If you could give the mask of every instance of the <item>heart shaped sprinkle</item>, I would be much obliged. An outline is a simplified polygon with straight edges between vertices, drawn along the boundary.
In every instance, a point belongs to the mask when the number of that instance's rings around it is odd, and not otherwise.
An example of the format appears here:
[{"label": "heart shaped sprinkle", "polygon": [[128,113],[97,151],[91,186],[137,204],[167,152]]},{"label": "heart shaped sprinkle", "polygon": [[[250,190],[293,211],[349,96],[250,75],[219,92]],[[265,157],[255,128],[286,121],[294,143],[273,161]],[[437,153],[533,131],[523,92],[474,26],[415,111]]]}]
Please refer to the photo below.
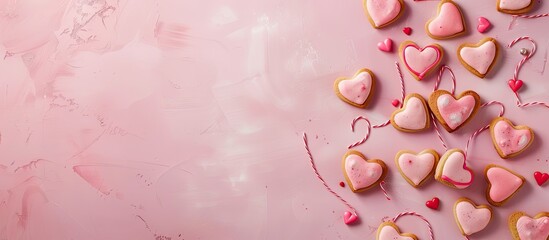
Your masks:
[{"label": "heart shaped sprinkle", "polygon": [[486,191],[486,195],[488,202],[492,205],[497,206],[501,206],[505,204],[524,184],[525,180],[522,176],[507,169],[498,165],[490,164],[485,169],[485,176],[488,186]]},{"label": "heart shaped sprinkle", "polygon": [[429,128],[430,124],[428,107],[426,102],[422,96],[414,93],[415,94],[410,94],[405,98],[404,103],[401,109],[395,110],[392,115],[390,121],[395,129],[405,132],[418,132]]},{"label": "heart shaped sprinkle", "polygon": [[334,83],[334,90],[339,98],[345,102],[353,106],[361,108],[365,108],[368,104],[371,99],[372,93],[375,87],[375,77],[373,73],[368,69],[360,69],[353,77],[349,78],[342,77],[337,79]]},{"label": "heart shaped sprinkle", "polygon": [[511,214],[508,221],[510,230],[512,234],[513,239],[518,240],[544,240],[549,239],[549,212],[542,212],[538,214],[533,218],[522,212],[516,212]]},{"label": "heart shaped sprinkle", "polygon": [[400,105],[400,101],[397,99],[393,99],[395,100],[392,100],[391,104],[395,107],[399,107]]},{"label": "heart shaped sprinkle", "polygon": [[491,26],[491,22],[487,19],[483,17],[479,17],[478,19],[478,23],[477,28],[478,32],[483,33],[485,33]]},{"label": "heart shaped sprinkle", "polygon": [[367,160],[365,156],[361,153],[354,150],[350,150],[344,155],[343,160],[343,170],[346,181],[350,188],[354,192],[361,192],[369,189],[379,184],[385,177],[387,173],[387,168],[384,162],[380,160],[375,159],[371,160]]},{"label": "heart shaped sprinkle", "polygon": [[495,65],[498,54],[498,46],[497,41],[493,38],[486,38],[475,44],[462,44],[458,49],[458,58],[462,64],[468,70],[480,78],[484,78],[493,67]]},{"label": "heart shaped sprinkle", "polygon": [[428,149],[416,154],[415,152],[404,150],[398,152],[395,158],[395,162],[398,169],[401,174],[406,181],[411,185],[416,188],[420,186],[426,182],[434,173],[439,157],[438,153],[432,149]]},{"label": "heart shaped sprinkle", "polygon": [[377,44],[379,50],[386,52],[391,52],[393,48],[393,41],[389,38],[388,38],[383,41],[384,42],[379,42],[378,45]]},{"label": "heart shaped sprinkle", "polygon": [[453,209],[456,222],[461,232],[464,236],[468,236],[481,231],[487,227],[492,218],[492,210],[489,206],[483,205],[478,206],[473,202],[469,199],[465,198],[461,198],[456,201]]},{"label": "heart shaped sprinkle", "polygon": [[549,174],[547,173],[542,173],[538,171],[537,170],[534,174],[534,177],[538,185],[541,186],[546,182],[549,180]]},{"label": "heart shaped sprinkle", "polygon": [[533,143],[534,137],[534,133],[530,127],[524,126],[514,126],[512,122],[507,119],[502,117],[498,117],[491,122],[490,126],[490,130],[493,144],[496,150],[501,157],[505,159],[517,156],[524,151]]},{"label": "heart shaped sprinkle", "polygon": [[516,80],[512,79],[508,81],[508,84],[512,91],[516,93],[517,92],[518,92],[523,85],[523,81],[521,80]]},{"label": "heart shaped sprinkle", "polygon": [[435,173],[435,179],[440,182],[447,186],[458,189],[463,189],[469,187],[472,183],[474,179],[474,175],[472,170],[467,166],[465,159],[465,155],[463,151],[459,149],[450,149],[442,156],[437,166]]},{"label": "heart shaped sprinkle", "polygon": [[364,7],[369,20],[371,24],[375,28],[382,28],[389,25],[398,19],[402,14],[405,6],[403,0],[364,0]]},{"label": "heart shaped sprinkle", "polygon": [[435,197],[432,199],[427,201],[426,204],[427,207],[432,209],[437,210],[439,207],[440,202],[439,198]]},{"label": "heart shaped sprinkle", "polygon": [[383,222],[378,228],[376,236],[376,240],[415,240],[419,239],[413,234],[409,233],[401,233],[398,227],[392,222]]},{"label": "heart shaped sprinkle", "polygon": [[345,224],[349,225],[354,223],[359,219],[357,215],[352,213],[348,211],[346,211],[343,216],[344,222]]},{"label": "heart shaped sprinkle", "polygon": [[403,28],[403,32],[407,35],[410,36],[412,33],[412,28],[408,27],[404,27],[406,28]]},{"label": "heart shaped sprinkle", "polygon": [[416,80],[421,80],[434,70],[441,62],[443,58],[443,51],[441,46],[437,44],[433,44],[425,46],[424,48],[420,48],[418,45],[411,41],[404,41],[400,46],[399,51],[400,57],[404,63],[406,67]]},{"label": "heart shaped sprinkle", "polygon": [[459,6],[450,0],[441,0],[438,6],[437,16],[426,23],[426,28],[427,32],[430,37],[436,39],[442,40],[452,38],[464,34],[466,30],[465,25],[464,19]]}]

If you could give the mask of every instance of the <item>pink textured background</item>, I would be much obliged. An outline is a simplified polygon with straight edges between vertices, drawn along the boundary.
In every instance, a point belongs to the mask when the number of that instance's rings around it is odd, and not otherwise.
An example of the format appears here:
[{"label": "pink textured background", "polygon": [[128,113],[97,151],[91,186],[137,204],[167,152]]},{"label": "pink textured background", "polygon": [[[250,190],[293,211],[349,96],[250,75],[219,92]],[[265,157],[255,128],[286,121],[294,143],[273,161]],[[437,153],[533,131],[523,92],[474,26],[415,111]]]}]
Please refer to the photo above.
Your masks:
[{"label": "pink textured background", "polygon": [[[493,75],[484,80],[478,79],[459,64],[454,53],[460,42],[476,42],[484,36],[474,30],[478,16],[488,17],[495,26],[485,35],[495,37],[502,45],[521,35],[531,35],[538,43],[539,51],[519,75],[527,84],[521,91],[524,100],[549,100],[546,66],[549,38],[546,19],[513,21],[510,16],[495,12],[495,1],[457,1],[464,11],[469,30],[467,36],[447,41],[433,41],[423,31],[424,23],[434,15],[437,1],[416,2],[406,0],[407,11],[398,22],[383,30],[374,30],[367,21],[360,0],[327,1],[298,0],[139,0],[0,0],[0,51],[6,55],[0,61],[0,239],[320,239],[371,239],[382,218],[408,210],[420,212],[432,221],[437,239],[461,239],[451,211],[454,200],[465,195],[478,203],[486,203],[484,196],[485,183],[481,174],[486,164],[494,163],[512,168],[529,179],[527,185],[504,207],[496,208],[494,220],[487,229],[471,239],[510,239],[505,219],[512,211],[521,210],[533,215],[540,211],[548,211],[549,186],[537,187],[532,176],[535,170],[549,172],[549,151],[543,147],[549,137],[548,108],[518,109],[506,83],[520,57],[519,48],[530,46],[523,42],[511,50],[505,49]],[[375,44],[389,36],[397,43],[409,39],[422,45],[439,42],[449,56],[444,61],[454,69],[458,80],[458,93],[469,88],[478,91],[484,101],[499,100],[507,105],[506,116],[516,123],[531,126],[537,134],[534,145],[526,153],[512,160],[499,159],[486,132],[474,142],[468,162],[478,176],[472,187],[462,191],[453,190],[433,181],[418,190],[408,185],[394,168],[393,157],[401,149],[421,150],[428,147],[443,151],[433,131],[417,134],[404,134],[389,127],[373,130],[370,141],[357,148],[368,157],[384,159],[390,169],[386,183],[393,201],[387,201],[378,189],[359,195],[337,185],[343,178],[339,163],[347,145],[362,138],[364,123],[359,123],[357,134],[350,131],[349,122],[358,115],[368,116],[374,124],[387,120],[393,110],[390,101],[399,97],[399,83],[394,67],[398,55],[378,52]],[[354,108],[341,102],[332,91],[333,80],[339,76],[349,76],[363,66],[372,69],[378,77],[374,100],[366,110]],[[300,137],[304,130],[309,134],[311,147],[321,173],[332,187],[358,209],[363,222],[355,227],[343,224],[342,213],[347,208],[323,188],[312,172]],[[490,121],[500,111],[496,106],[482,110],[472,123],[454,134],[444,134],[452,147],[462,148],[472,132]],[[429,96],[434,81],[433,76],[418,83],[405,71],[407,91]],[[428,231],[419,219],[408,217],[398,222],[402,229],[426,239]],[[424,202],[436,195],[443,201],[439,212],[425,208]],[[399,30],[408,25],[415,30],[409,38]],[[541,3],[535,13],[549,12],[549,4]],[[449,81],[443,80],[442,88],[449,89]]]}]

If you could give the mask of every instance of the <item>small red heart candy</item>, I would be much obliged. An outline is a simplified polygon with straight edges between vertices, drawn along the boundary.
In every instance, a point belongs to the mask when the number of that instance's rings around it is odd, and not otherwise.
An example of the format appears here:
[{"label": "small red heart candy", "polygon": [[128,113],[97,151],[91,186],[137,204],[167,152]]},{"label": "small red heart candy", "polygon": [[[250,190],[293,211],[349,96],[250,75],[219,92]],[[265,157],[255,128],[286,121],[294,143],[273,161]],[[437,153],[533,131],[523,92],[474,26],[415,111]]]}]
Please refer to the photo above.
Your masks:
[{"label": "small red heart candy", "polygon": [[344,182],[340,182],[339,184],[341,187],[345,187],[345,183]]},{"label": "small red heart candy", "polygon": [[391,102],[394,107],[399,107],[400,105],[400,101],[397,99],[393,99],[395,100],[391,100],[393,101]]},{"label": "small red heart candy", "polygon": [[516,80],[512,79],[508,81],[508,84],[511,89],[515,92],[517,92],[523,85],[523,81],[521,80]]},{"label": "small red heart candy", "polygon": [[541,186],[546,182],[549,180],[549,174],[547,173],[542,173],[538,171],[537,170],[534,174],[534,176],[538,185]]},{"label": "small red heart candy", "polygon": [[435,197],[433,199],[426,202],[426,206],[429,208],[436,210],[438,209],[440,201],[439,198]]},{"label": "small red heart candy", "polygon": [[352,224],[358,220],[358,216],[357,215],[352,213],[348,211],[344,212],[343,220],[344,218],[344,223],[348,225]]},{"label": "small red heart candy", "polygon": [[403,32],[407,35],[409,35],[407,36],[411,35],[412,31],[412,28],[408,27],[404,27],[406,28],[403,28]]}]

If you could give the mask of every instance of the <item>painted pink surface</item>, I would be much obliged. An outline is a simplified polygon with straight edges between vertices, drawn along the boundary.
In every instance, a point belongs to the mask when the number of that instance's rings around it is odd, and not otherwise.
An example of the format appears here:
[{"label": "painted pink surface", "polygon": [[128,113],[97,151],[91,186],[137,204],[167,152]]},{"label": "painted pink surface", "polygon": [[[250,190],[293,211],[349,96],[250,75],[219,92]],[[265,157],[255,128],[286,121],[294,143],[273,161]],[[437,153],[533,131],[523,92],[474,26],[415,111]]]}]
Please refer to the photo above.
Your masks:
[{"label": "painted pink surface", "polygon": [[[506,218],[512,211],[520,210],[532,215],[549,210],[543,200],[549,198],[549,186],[537,187],[532,176],[534,171],[549,172],[549,151],[543,147],[549,137],[549,109],[537,107],[522,109],[516,107],[507,84],[520,57],[519,49],[530,45],[522,42],[512,49],[502,48],[502,56],[492,74],[482,81],[464,69],[454,55],[458,45],[464,42],[476,43],[485,36],[494,37],[503,45],[522,35],[531,35],[538,43],[539,51],[524,67],[520,75],[525,84],[520,93],[524,101],[549,101],[546,67],[549,33],[545,31],[548,19],[514,19],[496,11],[495,1],[459,1],[469,30],[467,35],[452,40],[434,41],[425,34],[424,25],[436,12],[437,1],[406,1],[406,11],[402,18],[387,28],[375,31],[369,24],[360,1],[274,0],[270,1],[238,0],[78,1],[0,0],[0,51],[6,56],[0,60],[0,239],[373,239],[377,227],[385,216],[392,217],[403,211],[418,211],[433,223],[436,239],[462,239],[452,216],[453,202],[460,197],[467,197],[479,204],[485,204],[485,183],[480,175],[487,164],[493,163],[513,169],[528,180],[522,190],[502,208],[495,208],[494,219],[485,230],[475,235],[473,239],[509,239]],[[468,89],[477,90],[484,102],[497,99],[507,106],[506,116],[515,123],[532,127],[536,134],[535,143],[523,154],[511,160],[501,160],[493,148],[488,132],[481,134],[472,145],[468,160],[477,177],[472,186],[459,192],[432,180],[420,189],[412,188],[395,169],[394,156],[401,149],[419,151],[428,147],[444,152],[433,130],[416,134],[402,133],[389,126],[372,130],[370,140],[356,148],[368,157],[385,160],[389,168],[386,186],[392,200],[388,202],[379,189],[357,194],[337,185],[343,180],[341,161],[347,145],[363,137],[359,122],[356,133],[350,132],[349,123],[358,115],[365,115],[375,124],[386,121],[394,109],[390,101],[400,96],[398,76],[394,68],[398,54],[381,52],[375,46],[389,36],[397,44],[411,39],[422,46],[436,42],[443,46],[446,54],[445,61],[456,72],[458,93]],[[377,77],[375,96],[367,109],[359,109],[341,102],[333,92],[333,81],[340,76],[351,76],[357,70],[365,67],[373,70]],[[320,171],[330,186],[356,207],[361,218],[360,225],[348,226],[343,223],[342,213],[348,209],[325,190],[312,172],[301,138],[303,131],[308,132],[311,149]],[[490,107],[481,110],[472,122],[453,134],[443,133],[451,147],[462,148],[472,132],[488,123],[500,110]],[[435,73],[417,83],[405,70],[406,90],[428,96],[434,83]],[[402,231],[415,233],[421,239],[427,239],[427,229],[419,218],[405,217],[397,222]],[[494,27],[483,35],[474,30],[479,16],[489,18]],[[439,211],[426,208],[424,202],[435,196],[441,199]],[[549,12],[549,4],[541,3],[534,13]],[[401,30],[408,25],[414,29],[408,37]],[[440,88],[450,88],[446,78]]]}]

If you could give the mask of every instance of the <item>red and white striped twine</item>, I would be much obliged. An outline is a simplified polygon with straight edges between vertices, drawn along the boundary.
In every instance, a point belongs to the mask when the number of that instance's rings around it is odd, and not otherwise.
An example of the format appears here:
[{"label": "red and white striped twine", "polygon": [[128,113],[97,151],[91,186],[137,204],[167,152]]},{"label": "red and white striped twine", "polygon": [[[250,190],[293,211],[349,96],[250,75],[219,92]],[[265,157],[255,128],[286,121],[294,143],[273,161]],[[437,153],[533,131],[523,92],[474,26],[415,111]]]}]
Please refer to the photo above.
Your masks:
[{"label": "red and white striped twine", "polygon": [[518,75],[522,67],[526,61],[532,57],[535,53],[537,48],[536,44],[534,40],[528,36],[522,36],[512,41],[512,42],[508,44],[507,48],[511,48],[512,47],[517,43],[523,40],[527,40],[531,42],[532,46],[532,49],[530,49],[529,54],[523,57],[519,63],[517,65],[514,71],[513,81],[514,80],[519,80]]},{"label": "red and white striped twine", "polygon": [[520,18],[533,19],[537,18],[548,17],[549,15],[549,13],[544,13],[546,14],[529,15],[513,15],[514,18]]},{"label": "red and white striped twine", "polygon": [[[466,159],[467,159],[469,147],[471,142],[473,141],[475,137],[484,131],[490,128],[490,124],[487,125],[479,129],[472,134],[466,143],[464,153]],[[501,102],[497,101],[489,101],[491,102],[487,102],[481,105],[481,107],[485,107],[496,104],[501,106],[501,111],[500,109],[499,117],[501,117],[504,115],[505,111],[505,107]]]},{"label": "red and white striped twine", "polygon": [[399,76],[401,87],[401,93],[400,106],[398,107],[402,107],[404,103],[405,95],[405,87],[404,78],[402,73],[398,62],[395,62],[395,67],[396,65],[397,72]]},{"label": "red and white striped twine", "polygon": [[420,214],[419,214],[416,212],[402,212],[392,219],[392,222],[396,222],[399,218],[404,216],[409,215],[418,217],[424,221],[427,225],[429,230],[430,240],[434,240],[434,233],[432,227],[430,223],[425,217]]},{"label": "red and white striped twine", "polygon": [[317,169],[312,155],[308,144],[308,139],[306,134],[304,131],[303,135],[303,139],[305,147],[306,150],[310,160],[310,163],[313,169],[315,174],[317,177],[322,183],[326,189],[341,201],[350,209],[351,209],[354,215],[358,216],[356,209],[353,207],[345,200],[339,195],[330,188],[322,177],[319,173]]},{"label": "red and white striped twine", "polygon": [[444,139],[441,134],[438,126],[436,122],[436,120],[433,114],[431,112],[431,117],[435,131],[442,145],[447,152],[448,148],[448,147]]},{"label": "red and white striped twine", "polygon": [[351,124],[351,128],[354,133],[355,129],[355,125],[357,121],[361,120],[361,119],[366,121],[368,123],[367,130],[365,137],[361,140],[355,143],[348,146],[348,149],[358,146],[366,142],[370,135],[371,129],[372,128],[380,128],[388,125],[389,123],[390,125],[390,120],[387,121],[381,124],[376,125],[372,126],[371,125],[370,121],[366,118],[362,116],[359,116],[354,119],[353,120]]},{"label": "red and white striped twine", "polygon": [[455,93],[456,83],[456,79],[454,74],[452,70],[449,66],[445,65],[443,66],[442,66],[439,72],[439,73],[436,83],[435,81],[434,91],[438,90],[439,86],[441,82],[442,77],[445,71],[446,70],[450,71],[452,83],[452,87],[451,92],[453,96]]},{"label": "red and white striped twine", "polygon": [[388,194],[388,193],[384,187],[383,186],[385,183],[385,181],[381,181],[380,184],[379,183],[381,189],[387,200],[391,200],[391,199]]}]

